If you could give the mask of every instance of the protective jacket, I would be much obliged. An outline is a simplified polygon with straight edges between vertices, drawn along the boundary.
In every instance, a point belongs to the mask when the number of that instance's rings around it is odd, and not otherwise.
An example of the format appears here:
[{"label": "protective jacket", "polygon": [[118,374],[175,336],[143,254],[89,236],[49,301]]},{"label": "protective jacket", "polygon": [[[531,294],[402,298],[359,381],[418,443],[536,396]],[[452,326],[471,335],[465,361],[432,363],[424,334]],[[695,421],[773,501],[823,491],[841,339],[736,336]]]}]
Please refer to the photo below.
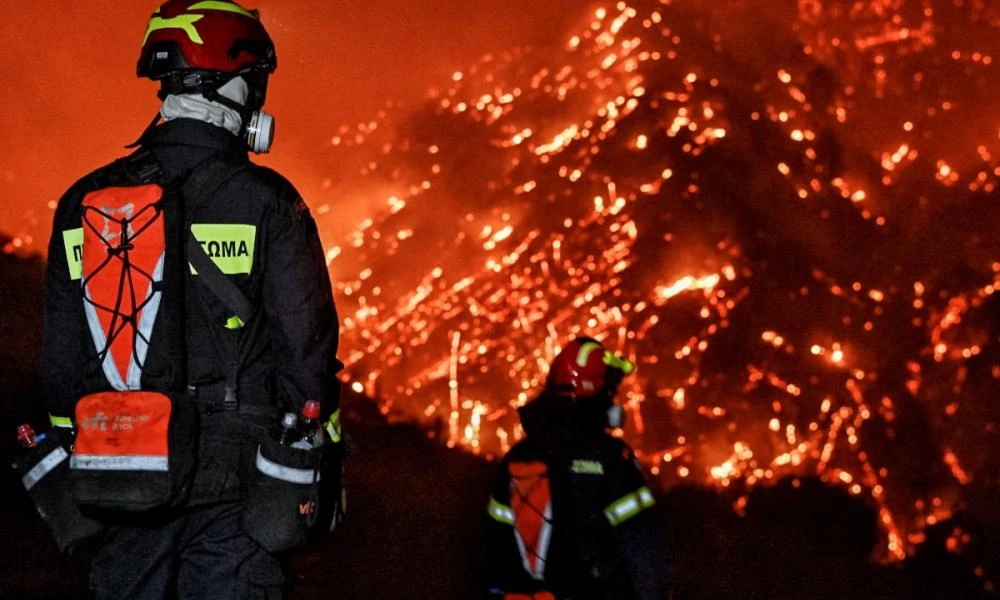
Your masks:
[{"label": "protective jacket", "polygon": [[[233,281],[255,308],[255,315],[240,332],[236,353],[221,347],[218,320],[225,321],[226,307],[192,274],[183,284],[181,313],[185,335],[182,345],[156,342],[170,338],[154,329],[142,369],[142,387],[184,389],[196,397],[202,416],[199,466],[193,487],[192,504],[240,497],[239,473],[252,459],[251,429],[268,423],[284,410],[299,412],[307,400],[321,400],[325,417],[338,410],[338,383],[335,376],[341,365],[336,359],[338,325],[329,278],[316,226],[298,192],[282,176],[266,168],[250,165],[245,145],[226,130],[196,120],[180,118],[151,129],[140,141],[142,150],[155,159],[166,182],[183,182],[195,172],[246,165],[195,207],[183,198],[183,222],[223,273]],[[77,400],[88,393],[109,389],[109,381],[91,335],[81,291],[81,202],[89,192],[114,185],[128,161],[117,161],[81,179],[60,199],[55,216],[47,269],[42,360],[43,393],[54,425],[67,425]],[[238,407],[223,403],[224,381],[231,370],[233,353],[238,355]]]},{"label": "protective jacket", "polygon": [[629,446],[608,434],[546,438],[544,434],[530,435],[512,448],[502,461],[489,504],[486,576],[490,598],[554,598],[560,600],[664,600],[669,594],[671,572],[668,554],[654,506],[655,502]]}]

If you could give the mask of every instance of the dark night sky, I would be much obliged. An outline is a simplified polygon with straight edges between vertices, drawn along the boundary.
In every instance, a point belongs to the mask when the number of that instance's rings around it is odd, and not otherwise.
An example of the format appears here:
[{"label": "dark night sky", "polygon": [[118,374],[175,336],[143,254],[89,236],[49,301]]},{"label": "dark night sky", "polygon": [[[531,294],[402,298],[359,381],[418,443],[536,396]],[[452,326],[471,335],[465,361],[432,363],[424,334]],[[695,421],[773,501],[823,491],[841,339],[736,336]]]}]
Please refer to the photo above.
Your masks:
[{"label": "dark night sky", "polygon": [[[569,23],[582,18],[581,0],[392,0],[373,2],[366,0],[263,0],[245,5],[262,9],[264,19],[278,46],[280,68],[272,83],[268,109],[278,117],[276,152],[266,161],[287,174],[309,197],[325,176],[311,167],[313,157],[328,144],[337,124],[370,118],[386,99],[414,101],[430,86],[444,82],[449,72],[469,65],[482,55],[564,34]],[[51,216],[45,203],[58,197],[76,178],[122,154],[122,146],[133,140],[156,111],[155,84],[134,77],[139,40],[156,1],[89,0],[83,3],[51,0],[23,3],[1,0],[0,47],[4,48],[0,94],[0,231],[16,235],[35,235],[31,249],[43,250]]]}]

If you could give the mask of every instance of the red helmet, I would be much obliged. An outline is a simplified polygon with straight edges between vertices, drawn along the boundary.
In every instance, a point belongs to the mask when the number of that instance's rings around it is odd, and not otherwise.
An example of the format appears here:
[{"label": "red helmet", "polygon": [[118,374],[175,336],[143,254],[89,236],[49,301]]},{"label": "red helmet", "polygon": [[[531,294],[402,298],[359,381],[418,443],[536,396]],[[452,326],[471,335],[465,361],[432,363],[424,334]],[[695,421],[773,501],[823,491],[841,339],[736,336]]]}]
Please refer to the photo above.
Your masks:
[{"label": "red helmet", "polygon": [[[219,0],[168,0],[152,15],[147,28],[137,69],[138,76],[161,81],[169,76],[201,71],[234,76],[256,71],[267,73],[273,72],[277,65],[274,44],[261,23],[258,11],[247,9],[234,2]],[[191,80],[185,87],[195,87],[208,82]]]},{"label": "red helmet", "polygon": [[576,398],[587,398],[610,392],[612,396],[623,375],[629,374],[635,370],[634,364],[627,360],[617,357],[596,340],[589,338],[578,338],[567,345],[552,362],[545,387],[547,391],[560,396],[568,396]]}]

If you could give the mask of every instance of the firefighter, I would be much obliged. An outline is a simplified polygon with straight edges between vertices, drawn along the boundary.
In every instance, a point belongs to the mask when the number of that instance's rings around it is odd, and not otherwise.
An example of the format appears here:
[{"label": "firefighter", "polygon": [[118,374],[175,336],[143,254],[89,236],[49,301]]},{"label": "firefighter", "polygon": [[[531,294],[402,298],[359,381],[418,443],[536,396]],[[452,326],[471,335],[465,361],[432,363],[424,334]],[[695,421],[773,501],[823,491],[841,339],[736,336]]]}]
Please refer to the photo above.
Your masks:
[{"label": "firefighter", "polygon": [[[171,597],[216,599],[279,598],[284,584],[280,559],[249,535],[241,515],[255,459],[259,468],[258,437],[285,412],[301,413],[308,400],[320,402],[329,441],[339,442],[338,325],[329,277],[315,222],[301,196],[282,175],[249,162],[248,152],[268,153],[274,136],[274,118],[263,110],[270,75],[277,67],[275,48],[257,13],[231,1],[167,0],[148,21],[138,64],[138,76],[159,82],[162,108],[135,145],[138,151],[81,179],[59,201],[49,248],[44,315],[42,371],[43,392],[54,430],[68,447],[83,440],[74,412],[80,397],[105,390],[179,389],[197,408],[196,457],[190,481],[181,489],[182,505],[128,516],[111,511],[98,514],[107,527],[92,566],[92,593],[98,598],[158,599]],[[139,212],[131,202],[108,213],[87,198],[108,198],[149,180],[161,183],[163,198],[182,198],[180,209],[162,200]],[[170,234],[180,222],[222,274],[222,286],[209,286],[209,269],[194,269],[192,251],[179,250]],[[73,467],[111,468],[114,463],[89,457]],[[229,311],[233,295],[242,297],[249,319]],[[139,249],[158,242],[164,246],[145,264]],[[206,185],[202,199],[185,187],[195,178]],[[181,459],[195,448],[170,448]],[[304,514],[316,506],[307,502],[298,506]],[[111,281],[101,273],[110,268],[117,276]],[[170,328],[159,322],[173,311]]]},{"label": "firefighter", "polygon": [[543,392],[519,410],[526,436],[505,455],[489,502],[486,570],[487,598],[514,600],[662,600],[669,597],[671,568],[661,526],[653,509],[655,502],[630,447],[608,431],[623,424],[623,409],[613,401],[621,379],[635,369],[631,362],[617,357],[592,338],[580,338],[570,343],[553,361]]}]

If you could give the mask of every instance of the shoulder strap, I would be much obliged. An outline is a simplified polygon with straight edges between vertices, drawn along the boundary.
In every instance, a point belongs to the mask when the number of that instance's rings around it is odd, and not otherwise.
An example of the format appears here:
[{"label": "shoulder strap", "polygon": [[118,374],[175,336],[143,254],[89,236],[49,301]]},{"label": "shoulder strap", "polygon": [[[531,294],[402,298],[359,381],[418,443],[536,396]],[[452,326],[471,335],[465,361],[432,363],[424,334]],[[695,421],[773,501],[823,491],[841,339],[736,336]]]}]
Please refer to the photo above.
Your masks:
[{"label": "shoulder strap", "polygon": [[[217,298],[240,322],[237,328],[250,321],[254,313],[254,306],[234,283],[227,277],[211,259],[188,227],[186,232],[188,260],[196,270],[203,283]],[[225,162],[219,161],[210,161],[209,165],[199,165],[185,183],[185,197],[189,203],[189,215],[224,184],[238,174],[251,168],[250,164],[230,164],[217,171],[211,168]]]},{"label": "shoulder strap", "polygon": [[138,150],[127,156],[119,158],[106,167],[99,170],[90,177],[91,188],[96,190],[116,186],[133,186],[154,183],[163,185],[165,177],[162,167],[151,151],[143,148]]},{"label": "shoulder strap", "polygon": [[187,238],[187,250],[188,260],[195,269],[202,282],[239,322],[233,329],[241,327],[252,319],[254,312],[254,307],[239,288],[227,277],[211,259],[189,230]]},{"label": "shoulder strap", "polygon": [[[240,289],[228,278],[208,255],[191,230],[190,223],[185,223],[187,258],[198,274],[199,280],[226,308],[232,316],[226,324],[227,331],[214,332],[227,361],[224,406],[227,411],[239,410],[238,381],[241,366],[238,330],[251,320],[255,313],[255,307]],[[188,203],[188,215],[192,213],[224,184],[243,171],[253,168],[251,164],[233,164],[222,159],[209,160],[195,167],[182,186],[182,193]]]}]

